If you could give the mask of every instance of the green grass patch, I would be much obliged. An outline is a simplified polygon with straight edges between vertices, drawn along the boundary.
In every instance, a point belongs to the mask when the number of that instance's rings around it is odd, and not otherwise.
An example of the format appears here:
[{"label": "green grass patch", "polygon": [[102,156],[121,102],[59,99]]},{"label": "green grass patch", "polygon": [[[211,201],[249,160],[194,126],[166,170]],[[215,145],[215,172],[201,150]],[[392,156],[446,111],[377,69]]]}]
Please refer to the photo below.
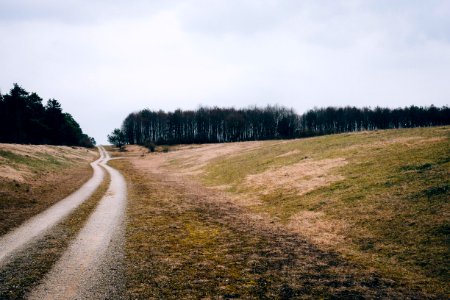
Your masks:
[{"label": "green grass patch", "polygon": [[33,171],[37,171],[43,169],[56,169],[68,165],[74,164],[75,162],[69,160],[59,159],[51,155],[42,153],[37,155],[37,157],[33,157],[28,155],[22,155],[14,153],[10,151],[0,150],[0,156],[4,160],[0,160],[0,164],[7,165],[18,168],[22,167],[27,167]]}]

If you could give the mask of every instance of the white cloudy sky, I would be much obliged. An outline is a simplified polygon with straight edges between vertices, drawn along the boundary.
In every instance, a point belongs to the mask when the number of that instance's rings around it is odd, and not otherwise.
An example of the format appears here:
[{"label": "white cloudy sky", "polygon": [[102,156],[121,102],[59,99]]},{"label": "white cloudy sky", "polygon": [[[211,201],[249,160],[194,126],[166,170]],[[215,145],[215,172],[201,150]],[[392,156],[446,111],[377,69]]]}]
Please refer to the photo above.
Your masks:
[{"label": "white cloudy sky", "polygon": [[56,98],[61,102],[64,110],[72,114],[86,132],[104,144],[108,133],[118,127],[128,113],[145,108],[171,110],[178,108],[195,109],[200,105],[245,107],[251,105],[279,104],[294,108],[299,114],[315,106],[339,106],[348,105],[365,106],[448,105],[450,97],[450,0],[444,0],[225,0],[64,0],[0,0],[0,90],[6,94],[16,81],[27,90],[36,92],[45,99]]}]

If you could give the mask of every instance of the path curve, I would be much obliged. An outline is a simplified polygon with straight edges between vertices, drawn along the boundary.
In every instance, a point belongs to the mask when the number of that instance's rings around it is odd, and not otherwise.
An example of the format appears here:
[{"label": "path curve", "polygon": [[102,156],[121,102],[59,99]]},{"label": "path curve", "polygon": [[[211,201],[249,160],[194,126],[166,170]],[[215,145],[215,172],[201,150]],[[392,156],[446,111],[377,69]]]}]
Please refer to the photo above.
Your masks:
[{"label": "path curve", "polygon": [[38,237],[43,235],[48,230],[59,222],[93,194],[101,184],[104,178],[104,170],[99,166],[107,157],[103,148],[99,147],[100,158],[91,163],[93,170],[93,176],[76,191],[39,214],[31,218],[18,227],[12,230],[0,238],[0,266],[7,264],[13,258],[15,253],[20,250],[31,241]]},{"label": "path curve", "polygon": [[121,269],[121,262],[123,257],[124,223],[127,194],[126,183],[122,175],[116,170],[106,164],[110,156],[106,153],[107,158],[101,164],[111,176],[110,185],[106,193],[76,238],[53,268],[47,275],[42,283],[29,295],[29,299],[117,299],[121,297],[121,283],[123,284]]}]

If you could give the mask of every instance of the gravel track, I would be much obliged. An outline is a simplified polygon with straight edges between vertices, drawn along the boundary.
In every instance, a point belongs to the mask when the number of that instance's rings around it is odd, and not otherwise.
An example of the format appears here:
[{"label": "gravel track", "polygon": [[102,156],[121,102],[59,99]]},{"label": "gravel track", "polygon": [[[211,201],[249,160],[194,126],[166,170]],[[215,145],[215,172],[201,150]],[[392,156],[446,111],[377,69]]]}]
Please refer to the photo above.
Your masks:
[{"label": "gravel track", "polygon": [[14,258],[15,253],[22,249],[32,241],[41,236],[65,217],[69,215],[72,211],[91,196],[100,185],[104,178],[104,171],[99,165],[107,159],[105,150],[99,147],[100,157],[99,159],[91,163],[94,172],[92,177],[79,189],[41,213],[31,218],[20,226],[1,237],[0,238],[0,267],[6,264]]},{"label": "gravel track", "polygon": [[126,184],[124,179],[118,171],[106,165],[109,156],[104,149],[100,147],[106,158],[101,164],[111,176],[111,182],[107,191],[81,231],[60,259],[38,287],[28,297],[32,299],[117,299],[122,297],[124,287],[123,272],[122,268],[123,260],[124,227],[126,200]]}]

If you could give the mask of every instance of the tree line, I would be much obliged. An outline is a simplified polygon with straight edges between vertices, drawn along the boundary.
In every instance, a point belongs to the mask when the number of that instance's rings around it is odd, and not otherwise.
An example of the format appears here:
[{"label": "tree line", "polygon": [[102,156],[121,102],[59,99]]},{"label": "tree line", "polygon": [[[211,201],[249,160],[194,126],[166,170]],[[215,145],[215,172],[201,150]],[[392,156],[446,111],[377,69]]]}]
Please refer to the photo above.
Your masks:
[{"label": "tree line", "polygon": [[61,105],[56,99],[49,99],[44,107],[42,103],[44,100],[35,93],[30,93],[15,83],[9,93],[4,95],[0,94],[0,142],[5,143],[32,144],[43,144],[93,147],[95,144],[95,140],[84,133],[73,117],[68,113],[63,112]]},{"label": "tree line", "polygon": [[108,137],[129,144],[180,144],[230,142],[275,139],[286,139],[356,131],[446,125],[450,124],[450,109],[446,106],[439,108],[434,106],[424,107],[413,106],[393,109],[378,107],[374,108],[340,107],[314,108],[301,115],[295,113],[293,109],[277,106],[268,106],[264,108],[254,107],[239,109],[232,108],[202,107],[196,110],[175,110],[174,112],[154,111],[147,109],[131,113],[123,121],[121,129],[117,129]]}]

